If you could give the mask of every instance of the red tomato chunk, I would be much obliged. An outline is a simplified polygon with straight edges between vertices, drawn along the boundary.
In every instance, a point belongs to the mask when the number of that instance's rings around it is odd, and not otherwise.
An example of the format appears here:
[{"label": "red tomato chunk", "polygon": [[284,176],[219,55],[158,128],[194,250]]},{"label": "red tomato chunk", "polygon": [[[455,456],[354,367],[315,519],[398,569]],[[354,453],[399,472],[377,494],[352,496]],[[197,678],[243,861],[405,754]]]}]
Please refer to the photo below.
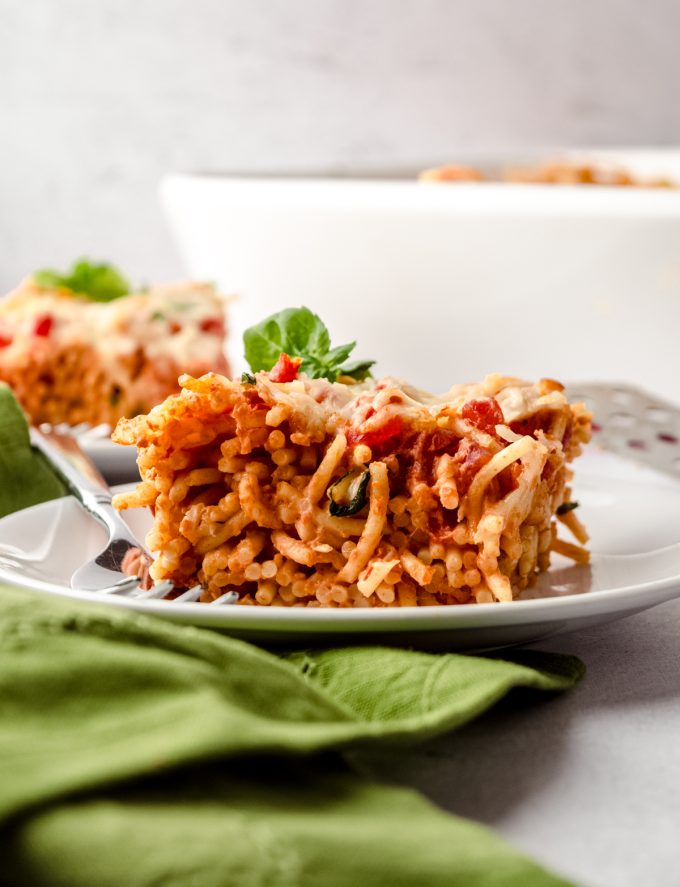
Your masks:
[{"label": "red tomato chunk", "polygon": [[225,329],[223,319],[216,317],[210,317],[201,321],[200,328],[203,332],[218,335],[224,335]]},{"label": "red tomato chunk", "polygon": [[302,359],[298,357],[291,357],[282,351],[276,364],[268,373],[269,377],[272,381],[281,383],[294,381],[297,378]]},{"label": "red tomato chunk", "polygon": [[0,332],[0,348],[9,347],[7,346],[11,345],[13,340],[11,336],[4,334]]},{"label": "red tomato chunk", "polygon": [[465,403],[462,410],[462,414],[463,418],[479,429],[491,435],[495,435],[495,426],[504,423],[504,419],[502,411],[498,403],[495,398],[491,397],[490,398],[474,399]]},{"label": "red tomato chunk", "polygon": [[33,332],[35,336],[44,337],[49,336],[54,324],[53,316],[48,315],[43,315],[36,319]]},{"label": "red tomato chunk", "polygon": [[467,439],[462,441],[454,460],[458,465],[457,489],[460,495],[465,495],[479,470],[490,461],[492,457],[492,453],[486,449]]},{"label": "red tomato chunk", "polygon": [[399,417],[392,417],[380,427],[366,432],[358,432],[350,428],[347,435],[350,445],[364,444],[372,448],[377,447],[400,434],[404,425]]}]

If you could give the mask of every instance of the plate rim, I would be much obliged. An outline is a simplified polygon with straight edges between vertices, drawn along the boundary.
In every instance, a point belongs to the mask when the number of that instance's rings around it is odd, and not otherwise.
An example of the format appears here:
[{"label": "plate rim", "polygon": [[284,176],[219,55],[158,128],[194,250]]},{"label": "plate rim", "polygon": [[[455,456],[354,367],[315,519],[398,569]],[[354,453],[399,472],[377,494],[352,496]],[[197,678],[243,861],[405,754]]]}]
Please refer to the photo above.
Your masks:
[{"label": "plate rim", "polygon": [[[26,576],[0,563],[0,581],[30,591],[97,604],[111,603],[135,611],[167,618],[180,618],[181,613],[187,622],[210,623],[227,628],[276,632],[291,630],[330,633],[328,629],[375,631],[404,628],[420,631],[443,629],[473,629],[528,625],[545,620],[576,619],[582,615],[596,615],[608,612],[625,613],[636,608],[645,609],[680,596],[680,571],[669,576],[609,589],[599,589],[562,595],[486,604],[415,607],[359,608],[297,608],[293,607],[213,606],[209,603],[185,602],[177,605],[171,600],[143,599],[84,591]],[[49,509],[67,496],[34,505],[0,518],[0,532],[4,522],[22,513]],[[680,548],[680,541],[648,552],[652,554]],[[637,555],[601,555],[619,560]],[[136,486],[128,483],[113,487],[114,491]]]},{"label": "plate rim", "polygon": [[[587,601],[608,602],[629,602],[648,592],[655,593],[655,601],[643,604],[645,609],[680,596],[680,574],[666,578],[610,590],[604,589],[574,594],[508,602],[500,602],[470,606],[460,605],[420,607],[356,608],[345,609],[237,606],[233,605],[212,608],[211,604],[184,602],[176,606],[172,600],[138,599],[122,595],[103,595],[96,592],[81,591],[11,573],[0,565],[0,581],[23,589],[96,604],[110,603],[150,614],[166,616],[181,613],[202,617],[211,613],[210,620],[224,625],[233,621],[233,628],[258,627],[257,622],[266,623],[272,619],[279,624],[297,628],[307,623],[311,627],[356,622],[372,629],[380,625],[419,622],[425,623],[423,629],[466,627],[467,622],[470,628],[495,627],[502,625],[527,624],[551,618],[576,618],[583,605],[595,615],[604,610],[594,605],[588,606]],[[634,607],[605,607],[604,611],[625,612]],[[511,614],[522,615],[529,618],[513,618]]]},{"label": "plate rim", "polygon": [[[33,578],[0,563],[0,580],[12,586],[44,594],[51,594],[67,599],[100,604],[109,603],[139,612],[164,618],[182,618],[187,622],[241,630],[285,633],[293,630],[319,633],[399,630],[404,628],[416,631],[484,629],[528,625],[544,620],[568,620],[605,613],[624,613],[634,609],[645,609],[680,596],[680,559],[677,571],[663,577],[616,587],[486,604],[415,607],[362,607],[354,608],[223,606],[194,602],[177,603],[171,600],[143,599],[78,590],[54,582]],[[5,522],[35,511],[49,511],[58,502],[68,499],[77,507],[77,500],[69,495],[30,506],[0,518],[0,533]],[[680,548],[679,540],[644,553],[654,555]],[[601,554],[600,558],[621,561],[641,556],[637,554]],[[111,487],[113,493],[134,489],[137,483],[129,482]]]}]

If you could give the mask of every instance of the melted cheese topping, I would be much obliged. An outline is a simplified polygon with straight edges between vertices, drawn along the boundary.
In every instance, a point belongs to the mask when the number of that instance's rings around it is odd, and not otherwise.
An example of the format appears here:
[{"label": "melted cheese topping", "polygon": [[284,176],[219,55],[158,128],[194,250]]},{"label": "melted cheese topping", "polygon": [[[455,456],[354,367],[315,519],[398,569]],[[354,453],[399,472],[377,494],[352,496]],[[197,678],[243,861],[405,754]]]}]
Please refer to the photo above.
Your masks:
[{"label": "melted cheese topping", "polygon": [[284,403],[304,413],[309,423],[330,428],[333,424],[348,424],[362,431],[375,430],[393,418],[400,418],[405,424],[418,427],[432,425],[440,415],[459,416],[465,403],[471,400],[493,397],[499,403],[506,425],[526,418],[540,411],[561,411],[570,405],[564,393],[551,385],[534,384],[520,379],[493,374],[478,383],[455,385],[445,394],[435,395],[417,389],[400,380],[388,377],[373,383],[363,383],[349,386],[320,379],[312,380],[303,375],[292,383],[273,383],[265,373],[257,373],[256,378],[258,387],[268,403]]},{"label": "melted cheese topping", "polygon": [[[121,357],[126,357],[142,347],[149,359],[170,358],[178,365],[205,366],[206,371],[215,365],[223,353],[224,298],[216,293],[211,285],[191,282],[157,286],[146,292],[131,294],[106,303],[93,302],[65,291],[41,289],[29,280],[0,302],[0,335],[12,341],[0,351],[3,360],[12,361],[19,359],[22,354],[31,351],[47,338],[54,346],[67,348],[71,344],[88,344],[94,347],[112,376]],[[35,335],[36,325],[44,318],[52,319],[47,337]]]}]

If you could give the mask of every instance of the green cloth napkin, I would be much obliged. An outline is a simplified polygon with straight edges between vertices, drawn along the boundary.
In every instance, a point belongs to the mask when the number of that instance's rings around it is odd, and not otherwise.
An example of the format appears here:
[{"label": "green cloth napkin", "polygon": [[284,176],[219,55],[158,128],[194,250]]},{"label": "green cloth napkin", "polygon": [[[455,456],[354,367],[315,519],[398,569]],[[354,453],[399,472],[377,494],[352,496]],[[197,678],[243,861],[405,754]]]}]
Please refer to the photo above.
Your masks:
[{"label": "green cloth napkin", "polygon": [[[481,826],[442,812],[415,792],[370,781],[354,773],[343,751],[415,742],[465,724],[516,687],[555,692],[574,686],[584,669],[575,658],[526,652],[502,659],[368,647],[296,652],[281,657],[216,632],[167,622],[109,606],[88,605],[0,585],[0,884],[37,887],[295,887],[568,887],[568,882],[543,869]],[[13,486],[13,507],[21,505],[21,489]],[[8,463],[0,462],[0,488]]]},{"label": "green cloth napkin", "polygon": [[0,517],[22,508],[58,497],[64,494],[64,487],[45,462],[41,454],[31,447],[26,420],[22,411],[7,385],[0,383]]},{"label": "green cloth napkin", "polygon": [[13,885],[242,885],[289,885],[297,887],[348,887],[358,885],[566,885],[479,826],[440,812],[414,792],[360,780],[339,757],[321,758],[322,753],[415,741],[457,727],[484,711],[515,686],[554,691],[570,688],[583,673],[578,660],[526,652],[515,661],[369,647],[295,653],[285,659],[209,630],[179,626],[110,607],[80,605],[0,587],[0,813],[3,873]]}]

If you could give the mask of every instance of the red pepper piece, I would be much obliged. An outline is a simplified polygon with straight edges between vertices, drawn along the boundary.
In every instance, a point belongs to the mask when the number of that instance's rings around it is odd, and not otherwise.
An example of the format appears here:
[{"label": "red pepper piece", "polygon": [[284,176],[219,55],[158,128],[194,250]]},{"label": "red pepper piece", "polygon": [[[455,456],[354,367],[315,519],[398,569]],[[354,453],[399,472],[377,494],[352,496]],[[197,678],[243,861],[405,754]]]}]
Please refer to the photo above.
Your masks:
[{"label": "red pepper piece", "polygon": [[302,362],[302,358],[298,357],[291,357],[283,351],[279,357],[277,362],[273,368],[268,373],[270,379],[275,382],[291,382],[297,379],[300,366]]},{"label": "red pepper piece", "polygon": [[222,336],[225,332],[224,321],[218,317],[210,317],[202,320],[200,324],[200,329],[204,332]]},{"label": "red pepper piece", "polygon": [[54,318],[50,315],[42,315],[36,319],[34,326],[33,332],[35,336],[44,337],[49,336],[54,324]]},{"label": "red pepper piece", "polygon": [[393,417],[376,429],[365,432],[358,432],[350,428],[347,435],[350,445],[364,444],[372,448],[376,447],[395,437],[400,434],[403,428],[403,424],[401,419],[397,417]]},{"label": "red pepper piece", "polygon": [[492,454],[490,451],[467,439],[462,441],[454,460],[459,466],[456,482],[459,494],[465,495],[479,470],[491,460]]}]

